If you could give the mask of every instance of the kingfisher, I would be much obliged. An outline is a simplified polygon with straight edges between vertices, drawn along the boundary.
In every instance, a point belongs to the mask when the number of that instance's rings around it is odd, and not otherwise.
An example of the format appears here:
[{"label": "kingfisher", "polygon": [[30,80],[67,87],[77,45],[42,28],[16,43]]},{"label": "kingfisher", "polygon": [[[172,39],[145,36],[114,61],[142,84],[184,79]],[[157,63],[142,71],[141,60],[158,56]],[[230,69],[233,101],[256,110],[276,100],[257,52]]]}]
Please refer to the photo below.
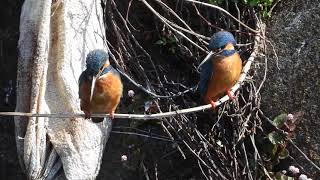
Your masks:
[{"label": "kingfisher", "polygon": [[[114,119],[114,113],[119,103],[122,96],[123,87],[121,79],[118,71],[113,68],[109,61],[109,54],[103,50],[99,49],[96,49],[89,52],[86,57],[86,68],[81,74],[79,78],[79,90],[80,106],[81,110],[85,113],[85,119],[91,119],[91,113],[108,113],[111,119]],[[103,121],[104,118],[92,118],[92,121],[96,123]]]},{"label": "kingfisher", "polygon": [[236,41],[234,37],[230,32],[225,31],[221,31],[214,34],[211,38],[209,43],[208,48],[210,52],[203,61],[199,64],[200,74],[200,80],[198,88],[203,99],[205,103],[210,103],[214,109],[215,107],[215,103],[222,95],[227,94],[231,100],[235,97],[230,92],[231,87],[236,83],[240,76],[242,69],[242,61],[239,54],[235,49]]}]

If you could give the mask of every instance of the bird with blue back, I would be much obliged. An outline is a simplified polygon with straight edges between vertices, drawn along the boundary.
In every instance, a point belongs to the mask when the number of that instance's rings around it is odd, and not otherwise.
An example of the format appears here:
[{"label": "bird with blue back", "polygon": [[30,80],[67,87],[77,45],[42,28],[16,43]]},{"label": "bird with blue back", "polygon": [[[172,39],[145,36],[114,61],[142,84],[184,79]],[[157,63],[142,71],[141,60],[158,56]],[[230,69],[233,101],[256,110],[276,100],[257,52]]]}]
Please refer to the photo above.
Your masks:
[{"label": "bird with blue back", "polygon": [[221,31],[216,33],[211,37],[210,42],[208,48],[210,52],[203,61],[199,64],[200,72],[200,82],[198,88],[203,99],[205,103],[210,103],[214,109],[215,107],[215,103],[219,98],[225,94],[227,94],[231,100],[234,98],[230,90],[232,87],[238,80],[240,76],[242,69],[242,61],[238,53],[235,48],[236,42],[235,37],[229,32],[225,31]]},{"label": "bird with blue back", "polygon": [[96,123],[100,122],[104,120],[104,118],[91,118],[92,113],[104,113],[109,114],[111,119],[114,119],[114,113],[120,101],[122,95],[123,87],[121,79],[118,71],[112,67],[109,61],[109,54],[103,50],[99,49],[88,52],[86,59],[86,69],[82,73],[79,78],[79,86],[80,108],[85,114],[85,119],[92,119],[92,121]]}]

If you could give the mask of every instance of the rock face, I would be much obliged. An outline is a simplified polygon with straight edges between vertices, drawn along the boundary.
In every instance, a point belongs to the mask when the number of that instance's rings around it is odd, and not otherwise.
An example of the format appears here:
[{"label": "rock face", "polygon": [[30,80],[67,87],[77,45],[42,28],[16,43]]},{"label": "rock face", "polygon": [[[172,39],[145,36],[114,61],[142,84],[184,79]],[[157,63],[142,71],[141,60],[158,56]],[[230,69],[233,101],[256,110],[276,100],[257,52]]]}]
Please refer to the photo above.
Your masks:
[{"label": "rock face", "polygon": [[[282,112],[292,113],[300,111],[304,113],[297,130],[295,142],[316,164],[320,165],[320,120],[320,41],[320,5],[319,1],[307,0],[292,0],[294,1],[280,3],[267,25],[266,35],[274,46],[278,56],[278,62],[272,51],[272,46],[268,45],[268,69],[266,81],[261,91],[263,104],[263,109],[270,118]],[[305,163],[307,172],[315,172],[308,163]],[[260,67],[259,75],[261,79],[264,74],[264,67]],[[298,156],[297,162],[304,162],[304,158]]]}]

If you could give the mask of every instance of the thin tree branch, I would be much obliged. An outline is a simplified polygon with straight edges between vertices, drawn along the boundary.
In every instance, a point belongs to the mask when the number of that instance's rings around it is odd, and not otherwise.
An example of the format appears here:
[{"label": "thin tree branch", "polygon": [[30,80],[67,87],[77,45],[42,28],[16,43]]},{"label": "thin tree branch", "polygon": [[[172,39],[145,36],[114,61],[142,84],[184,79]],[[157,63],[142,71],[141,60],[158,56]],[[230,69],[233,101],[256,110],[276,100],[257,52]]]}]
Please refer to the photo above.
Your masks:
[{"label": "thin tree branch", "polygon": [[184,0],[187,2],[191,2],[206,6],[217,9],[228,15],[230,17],[236,21],[249,30],[255,33],[260,33],[260,32],[251,28],[245,24],[229,13],[229,12],[222,8],[218,6],[202,2],[194,0]]}]

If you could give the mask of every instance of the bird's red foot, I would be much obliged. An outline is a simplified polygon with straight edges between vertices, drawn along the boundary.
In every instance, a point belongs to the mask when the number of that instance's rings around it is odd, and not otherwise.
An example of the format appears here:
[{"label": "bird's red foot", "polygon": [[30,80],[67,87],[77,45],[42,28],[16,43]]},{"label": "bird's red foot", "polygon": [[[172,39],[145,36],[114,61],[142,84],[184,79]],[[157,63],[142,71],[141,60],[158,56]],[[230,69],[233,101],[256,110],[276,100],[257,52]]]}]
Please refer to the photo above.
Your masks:
[{"label": "bird's red foot", "polygon": [[110,119],[113,120],[114,118],[114,111],[113,111],[109,113]]},{"label": "bird's red foot", "polygon": [[91,112],[88,111],[84,111],[85,117],[85,119],[90,119],[91,117]]},{"label": "bird's red foot", "polygon": [[227,92],[227,94],[230,100],[233,100],[235,97],[231,92],[229,89]]},{"label": "bird's red foot", "polygon": [[216,105],[214,101],[212,100],[210,100],[210,104],[211,104],[213,109],[217,108],[216,107]]}]

